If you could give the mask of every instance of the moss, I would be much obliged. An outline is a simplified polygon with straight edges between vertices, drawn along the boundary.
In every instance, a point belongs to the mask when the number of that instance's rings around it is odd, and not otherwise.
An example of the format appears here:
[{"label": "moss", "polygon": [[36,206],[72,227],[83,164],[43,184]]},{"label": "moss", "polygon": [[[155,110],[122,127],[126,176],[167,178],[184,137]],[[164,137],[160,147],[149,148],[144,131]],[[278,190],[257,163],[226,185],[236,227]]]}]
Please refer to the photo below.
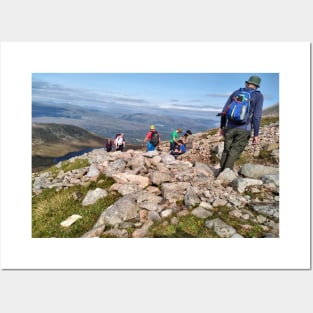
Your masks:
[{"label": "moss", "polygon": [[237,231],[244,237],[247,238],[259,238],[263,237],[263,234],[264,232],[261,226],[257,224],[251,225],[252,224],[247,224],[251,226],[252,227],[244,227],[244,225],[241,225],[239,226]]},{"label": "moss", "polygon": [[218,155],[216,151],[212,150],[210,156],[210,162],[212,163],[216,163],[214,164],[219,163],[220,163],[220,160],[217,155]]},{"label": "moss", "polygon": [[[263,235],[263,230],[261,226],[257,223],[253,222],[251,219],[247,220],[244,220],[244,225],[242,219],[233,217],[229,215],[230,211],[234,209],[224,206],[222,207],[218,207],[214,208],[214,213],[210,219],[218,218],[225,222],[227,224],[233,227],[237,232],[239,234],[244,237],[248,238],[257,237],[262,237]],[[251,211],[247,208],[244,209],[248,210],[249,212]],[[256,215],[253,212],[252,215]]]},{"label": "moss", "polygon": [[176,228],[174,225],[168,224],[167,225],[163,224],[158,224],[150,228],[149,232],[151,237],[158,238],[174,238],[176,233]]},{"label": "moss", "polygon": [[115,182],[113,178],[111,177],[109,177],[104,174],[100,174],[97,179],[96,184],[96,186],[103,189],[107,189],[112,186]]},{"label": "moss", "polygon": [[269,151],[264,149],[260,151],[258,158],[265,160],[272,159],[271,155],[271,151]]},{"label": "moss", "polygon": [[217,235],[212,231],[205,227],[205,220],[196,217],[192,215],[189,215],[182,217],[181,216],[177,225],[170,224],[157,224],[153,225],[150,229],[150,236],[156,238],[208,238],[217,237]]},{"label": "moss", "polygon": [[177,207],[182,208],[184,205],[184,200],[183,199],[181,200],[177,200],[176,203]]}]

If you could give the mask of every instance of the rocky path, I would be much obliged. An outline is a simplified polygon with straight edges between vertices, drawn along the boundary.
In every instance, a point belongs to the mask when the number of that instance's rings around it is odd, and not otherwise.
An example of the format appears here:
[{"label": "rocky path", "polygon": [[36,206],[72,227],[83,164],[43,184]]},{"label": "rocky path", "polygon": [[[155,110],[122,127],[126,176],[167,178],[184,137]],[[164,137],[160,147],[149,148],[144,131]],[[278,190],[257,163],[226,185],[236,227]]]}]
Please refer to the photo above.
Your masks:
[{"label": "rocky path", "polygon": [[[248,146],[245,152],[248,162],[238,167],[233,171],[227,169],[216,177],[218,166],[212,163],[212,155],[218,158],[221,152],[222,144],[221,139],[217,135],[203,134],[197,134],[193,141],[193,147],[178,161],[167,152],[167,143],[162,144],[159,151],[149,152],[130,150],[123,152],[112,152],[108,153],[102,149],[97,149],[78,157],[73,158],[69,162],[74,162],[77,158],[88,159],[89,166],[66,172],[60,170],[56,175],[49,171],[33,174],[33,194],[36,195],[46,188],[54,188],[58,190],[79,184],[87,184],[102,174],[113,178],[115,182],[108,190],[97,188],[90,190],[81,203],[86,209],[100,198],[105,197],[111,192],[117,192],[121,195],[120,199],[108,208],[104,208],[102,213],[91,230],[85,233],[83,237],[151,237],[150,229],[155,225],[177,225],[183,216],[193,216],[204,221],[204,226],[216,237],[236,238],[249,237],[279,237],[279,131],[278,124],[273,124],[261,129],[261,141],[259,147]],[[272,165],[251,163],[263,152],[271,159]],[[68,227],[74,222],[76,218],[72,217]],[[61,168],[61,162],[56,165]]]}]

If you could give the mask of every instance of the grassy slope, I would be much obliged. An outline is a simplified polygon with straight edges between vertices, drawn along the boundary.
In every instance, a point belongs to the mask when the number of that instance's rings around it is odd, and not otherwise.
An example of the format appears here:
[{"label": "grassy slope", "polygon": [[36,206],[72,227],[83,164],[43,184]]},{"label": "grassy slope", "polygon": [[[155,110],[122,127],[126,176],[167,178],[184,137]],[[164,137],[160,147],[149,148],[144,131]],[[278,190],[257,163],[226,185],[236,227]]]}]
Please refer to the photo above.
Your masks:
[{"label": "grassy slope", "polygon": [[105,138],[99,136],[83,129],[75,126],[59,124],[32,124],[32,162],[33,168],[38,168],[52,165],[53,159],[64,155],[70,152],[77,151],[86,148],[104,146]]}]

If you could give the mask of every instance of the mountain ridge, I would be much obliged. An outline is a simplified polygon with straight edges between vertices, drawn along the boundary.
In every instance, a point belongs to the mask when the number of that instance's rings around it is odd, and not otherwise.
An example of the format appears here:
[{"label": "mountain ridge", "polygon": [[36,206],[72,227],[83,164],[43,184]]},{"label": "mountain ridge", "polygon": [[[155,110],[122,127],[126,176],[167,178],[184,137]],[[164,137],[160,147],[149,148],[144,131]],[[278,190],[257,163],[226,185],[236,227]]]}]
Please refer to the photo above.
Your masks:
[{"label": "mountain ridge", "polygon": [[105,142],[105,138],[76,126],[64,124],[50,123],[45,124],[43,123],[32,123],[32,166],[34,170],[52,165],[54,158],[62,156],[68,153],[86,148],[89,148],[103,146]]},{"label": "mountain ridge", "polygon": [[265,117],[272,116],[279,116],[279,103],[277,103],[273,105],[268,107],[263,110],[263,114],[261,114]]},{"label": "mountain ridge", "polygon": [[113,105],[108,109],[99,110],[70,104],[52,104],[47,105],[36,102],[33,102],[32,109],[32,119],[34,123],[55,123],[75,125],[104,137],[114,137],[116,133],[124,133],[127,141],[135,144],[142,141],[151,124],[155,125],[163,135],[162,138],[169,138],[171,132],[177,128],[190,129],[194,132],[203,131],[217,125],[218,121],[214,112],[210,112],[196,116],[190,116],[191,111],[187,113],[177,110],[155,110],[152,106],[146,114],[138,110],[118,107]]}]

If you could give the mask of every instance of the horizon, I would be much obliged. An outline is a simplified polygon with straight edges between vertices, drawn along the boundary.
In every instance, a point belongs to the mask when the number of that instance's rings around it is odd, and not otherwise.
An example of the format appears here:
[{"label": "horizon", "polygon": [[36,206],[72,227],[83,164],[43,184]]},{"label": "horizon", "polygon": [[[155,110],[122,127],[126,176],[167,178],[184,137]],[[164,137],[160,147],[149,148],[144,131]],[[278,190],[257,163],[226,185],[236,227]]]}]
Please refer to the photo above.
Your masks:
[{"label": "horizon", "polygon": [[118,108],[130,112],[143,113],[152,110],[159,111],[172,110],[189,115],[198,112],[203,118],[203,114],[211,112],[216,113],[220,112],[231,93],[235,90],[245,85],[245,81],[252,75],[257,75],[261,77],[262,81],[259,89],[264,95],[263,109],[279,103],[279,73],[274,73],[32,73],[32,100],[43,104],[64,105],[76,105],[92,109],[98,109],[104,111],[113,111]]}]

